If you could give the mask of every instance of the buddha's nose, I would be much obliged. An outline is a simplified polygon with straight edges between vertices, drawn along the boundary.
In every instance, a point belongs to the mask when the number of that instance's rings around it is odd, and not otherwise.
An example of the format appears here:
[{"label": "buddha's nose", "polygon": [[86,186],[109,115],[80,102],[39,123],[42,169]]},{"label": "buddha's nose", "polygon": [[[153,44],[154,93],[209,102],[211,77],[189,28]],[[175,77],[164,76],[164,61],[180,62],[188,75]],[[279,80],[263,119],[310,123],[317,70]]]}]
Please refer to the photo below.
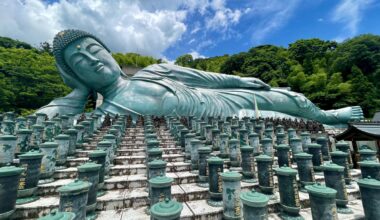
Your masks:
[{"label": "buddha's nose", "polygon": [[90,54],[88,54],[88,57],[92,66],[94,66],[100,62],[100,60],[94,56],[93,56]]}]

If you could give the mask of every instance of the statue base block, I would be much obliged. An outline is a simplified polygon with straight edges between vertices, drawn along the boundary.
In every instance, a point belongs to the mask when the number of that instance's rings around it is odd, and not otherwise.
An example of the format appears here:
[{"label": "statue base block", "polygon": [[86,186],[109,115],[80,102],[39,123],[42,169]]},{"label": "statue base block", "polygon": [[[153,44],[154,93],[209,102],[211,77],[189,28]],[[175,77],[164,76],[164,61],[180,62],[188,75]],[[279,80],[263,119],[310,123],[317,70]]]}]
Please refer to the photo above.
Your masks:
[{"label": "statue base block", "polygon": [[210,199],[208,201],[207,199],[207,204],[213,207],[223,207],[223,201],[217,201]]},{"label": "statue base block", "polygon": [[99,191],[98,189],[97,196],[98,197],[100,197],[106,194],[106,191],[101,190]]},{"label": "statue base block", "polygon": [[31,197],[18,198],[16,201],[16,205],[19,205],[28,203],[33,202],[39,199],[39,197],[37,196],[29,196]]},{"label": "statue base block", "polygon": [[346,206],[337,206],[337,212],[341,214],[352,214],[353,212],[353,210]]},{"label": "statue base block", "polygon": [[52,178],[47,178],[49,179],[45,179],[39,180],[38,185],[43,184],[54,182],[54,179]]},{"label": "statue base block", "polygon": [[280,219],[287,220],[304,220],[304,218],[302,216],[298,215],[291,215],[287,213],[283,212],[284,213],[281,213],[280,217],[282,218]]}]

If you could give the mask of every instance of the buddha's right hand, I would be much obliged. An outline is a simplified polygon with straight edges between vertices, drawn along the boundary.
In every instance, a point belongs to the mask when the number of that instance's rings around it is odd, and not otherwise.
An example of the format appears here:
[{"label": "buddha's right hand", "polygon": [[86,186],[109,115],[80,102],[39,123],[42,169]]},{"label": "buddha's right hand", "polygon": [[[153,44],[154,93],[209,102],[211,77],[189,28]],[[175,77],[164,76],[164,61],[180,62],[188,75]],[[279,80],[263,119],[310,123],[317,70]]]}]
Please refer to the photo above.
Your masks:
[{"label": "buddha's right hand", "polygon": [[242,84],[241,86],[245,88],[254,88],[259,89],[270,90],[271,88],[270,86],[259,79],[252,77],[243,77],[241,78]]}]

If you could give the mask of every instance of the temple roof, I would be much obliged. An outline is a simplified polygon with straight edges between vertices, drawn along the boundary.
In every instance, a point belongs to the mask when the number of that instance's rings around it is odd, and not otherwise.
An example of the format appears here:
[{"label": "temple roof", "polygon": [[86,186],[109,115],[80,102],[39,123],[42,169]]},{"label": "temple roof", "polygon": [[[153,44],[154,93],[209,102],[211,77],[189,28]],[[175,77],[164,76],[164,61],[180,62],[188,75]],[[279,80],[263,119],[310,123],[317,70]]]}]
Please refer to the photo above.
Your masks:
[{"label": "temple roof", "polygon": [[336,136],[337,141],[338,140],[354,140],[352,139],[359,140],[380,140],[380,123],[371,123],[373,122],[368,123],[364,123],[360,122],[361,123],[355,123],[349,124],[349,126],[347,130],[346,130],[342,133]]}]

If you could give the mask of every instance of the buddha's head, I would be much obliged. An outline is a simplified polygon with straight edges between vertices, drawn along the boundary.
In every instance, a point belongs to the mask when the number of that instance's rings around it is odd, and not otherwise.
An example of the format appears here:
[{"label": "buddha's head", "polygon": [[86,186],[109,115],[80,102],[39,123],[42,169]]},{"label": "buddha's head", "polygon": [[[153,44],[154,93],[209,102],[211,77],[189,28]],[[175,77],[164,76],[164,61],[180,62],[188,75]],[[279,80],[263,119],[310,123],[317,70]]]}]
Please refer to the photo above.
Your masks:
[{"label": "buddha's head", "polygon": [[121,73],[120,67],[111,55],[109,49],[96,37],[86,32],[78,30],[66,30],[58,33],[55,37],[53,43],[53,53],[55,57],[57,65],[66,84],[73,88],[78,87],[78,85],[84,86],[91,90],[98,90],[107,86],[115,82]]}]

